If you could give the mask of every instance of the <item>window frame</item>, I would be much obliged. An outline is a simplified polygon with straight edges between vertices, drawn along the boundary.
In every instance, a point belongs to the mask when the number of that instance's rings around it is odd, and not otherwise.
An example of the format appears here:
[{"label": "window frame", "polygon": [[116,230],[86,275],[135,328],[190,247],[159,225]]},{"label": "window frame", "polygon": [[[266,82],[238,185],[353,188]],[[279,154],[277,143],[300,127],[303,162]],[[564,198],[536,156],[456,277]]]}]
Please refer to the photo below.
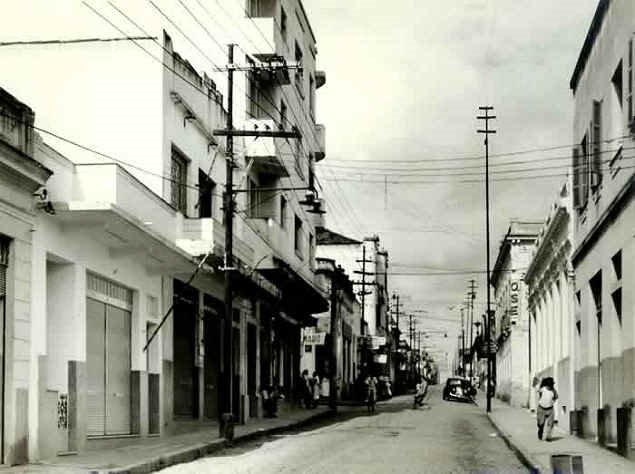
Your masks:
[{"label": "window frame", "polygon": [[[174,146],[172,146],[171,155],[170,171],[171,185],[170,201],[171,205],[185,216],[187,216],[187,178],[189,162],[188,158],[179,150]],[[175,175],[175,165],[176,163],[177,172],[178,176]]]}]

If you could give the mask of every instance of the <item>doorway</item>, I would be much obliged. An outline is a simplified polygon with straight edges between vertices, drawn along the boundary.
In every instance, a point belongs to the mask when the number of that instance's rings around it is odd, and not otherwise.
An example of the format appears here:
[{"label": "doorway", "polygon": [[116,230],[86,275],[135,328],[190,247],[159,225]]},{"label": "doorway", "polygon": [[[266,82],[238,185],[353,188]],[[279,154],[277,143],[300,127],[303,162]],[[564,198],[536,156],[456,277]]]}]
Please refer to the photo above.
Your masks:
[{"label": "doorway", "polygon": [[130,380],[131,360],[131,311],[88,297],[86,306],[87,326],[87,363],[88,383],[87,406],[87,436],[125,435],[131,433],[131,385]]},{"label": "doorway", "polygon": [[198,370],[195,364],[195,352],[196,348],[195,341],[197,317],[197,303],[198,293],[194,288],[175,280],[174,285],[173,359],[174,416],[191,419],[198,417]]},{"label": "doorway", "polygon": [[221,338],[221,321],[219,316],[214,311],[206,311],[204,322],[204,345],[205,349],[204,364],[204,405],[205,417],[211,419],[219,419],[219,396],[220,366],[221,352],[220,348]]},{"label": "doorway", "polygon": [[5,462],[4,442],[5,424],[5,386],[6,362],[5,352],[6,342],[6,282],[8,261],[9,241],[0,235],[0,465]]}]

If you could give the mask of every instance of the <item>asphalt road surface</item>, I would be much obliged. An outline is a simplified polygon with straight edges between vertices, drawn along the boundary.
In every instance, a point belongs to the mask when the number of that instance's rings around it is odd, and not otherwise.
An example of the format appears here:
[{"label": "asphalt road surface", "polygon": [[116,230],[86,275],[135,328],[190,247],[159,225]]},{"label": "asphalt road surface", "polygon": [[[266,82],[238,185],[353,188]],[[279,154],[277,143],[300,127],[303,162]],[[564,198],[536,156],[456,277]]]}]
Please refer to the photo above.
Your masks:
[{"label": "asphalt road surface", "polygon": [[446,473],[527,473],[528,471],[497,435],[482,409],[474,405],[442,401],[439,386],[431,387],[426,407],[412,410],[412,397],[399,397],[378,405],[377,413],[371,417],[361,410],[339,414],[336,418],[310,426],[302,430],[268,437],[224,450],[210,457],[165,469],[161,474],[238,473]]}]

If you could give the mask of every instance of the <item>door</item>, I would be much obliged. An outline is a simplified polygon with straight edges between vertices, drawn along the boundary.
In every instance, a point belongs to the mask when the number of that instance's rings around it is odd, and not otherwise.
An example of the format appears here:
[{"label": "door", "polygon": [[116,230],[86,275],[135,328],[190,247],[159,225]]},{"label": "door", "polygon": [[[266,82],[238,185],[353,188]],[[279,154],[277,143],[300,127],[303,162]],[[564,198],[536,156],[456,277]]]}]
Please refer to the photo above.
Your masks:
[{"label": "door", "polygon": [[233,373],[232,382],[232,403],[233,413],[236,420],[241,420],[240,414],[241,410],[240,405],[241,399],[240,386],[241,388],[240,353],[240,330],[234,326],[232,334],[233,335],[232,344],[232,369]]},{"label": "door", "polygon": [[204,343],[205,347],[204,366],[204,379],[205,389],[204,393],[205,413],[206,417],[212,419],[218,419],[219,415],[219,392],[220,370],[220,361],[221,353],[220,349],[221,337],[221,329],[220,318],[214,313],[206,311],[204,323]]},{"label": "door", "polygon": [[256,355],[257,345],[257,327],[253,324],[248,324],[247,339],[247,389],[249,400],[249,417],[257,417],[257,386],[256,371],[257,359]]},{"label": "door", "polygon": [[87,411],[87,436],[121,435],[130,434],[131,404],[130,366],[131,352],[131,312],[91,298],[87,298],[86,314],[87,318],[87,370],[88,374]]},{"label": "door", "polygon": [[175,295],[174,322],[174,415],[189,418],[196,418],[198,402],[197,394],[195,358],[195,337],[196,307],[193,300],[187,299],[183,296]]}]

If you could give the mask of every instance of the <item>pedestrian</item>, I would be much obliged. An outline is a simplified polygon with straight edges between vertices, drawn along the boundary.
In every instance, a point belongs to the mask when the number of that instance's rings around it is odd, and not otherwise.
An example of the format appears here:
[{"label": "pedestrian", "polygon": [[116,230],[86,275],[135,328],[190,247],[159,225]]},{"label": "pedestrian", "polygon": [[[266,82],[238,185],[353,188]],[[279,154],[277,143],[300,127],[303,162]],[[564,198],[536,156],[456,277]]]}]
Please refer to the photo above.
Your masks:
[{"label": "pedestrian", "polygon": [[558,397],[557,391],[555,390],[553,377],[545,377],[542,381],[538,390],[538,398],[539,396],[537,411],[538,438],[542,440],[545,434],[544,438],[547,442],[551,440],[551,433],[553,428],[555,415],[554,414],[554,404]]},{"label": "pedestrian", "polygon": [[321,380],[317,373],[318,372],[313,372],[312,381],[312,393],[313,407],[317,407],[319,403],[321,391]]},{"label": "pedestrian", "polygon": [[367,389],[367,408],[369,414],[375,414],[375,408],[377,393],[377,387],[378,381],[375,376],[370,375],[366,378],[365,382]]},{"label": "pedestrian", "polygon": [[309,371],[306,369],[302,371],[301,380],[302,396],[304,403],[305,408],[311,408],[312,406],[313,395],[310,383]]}]

